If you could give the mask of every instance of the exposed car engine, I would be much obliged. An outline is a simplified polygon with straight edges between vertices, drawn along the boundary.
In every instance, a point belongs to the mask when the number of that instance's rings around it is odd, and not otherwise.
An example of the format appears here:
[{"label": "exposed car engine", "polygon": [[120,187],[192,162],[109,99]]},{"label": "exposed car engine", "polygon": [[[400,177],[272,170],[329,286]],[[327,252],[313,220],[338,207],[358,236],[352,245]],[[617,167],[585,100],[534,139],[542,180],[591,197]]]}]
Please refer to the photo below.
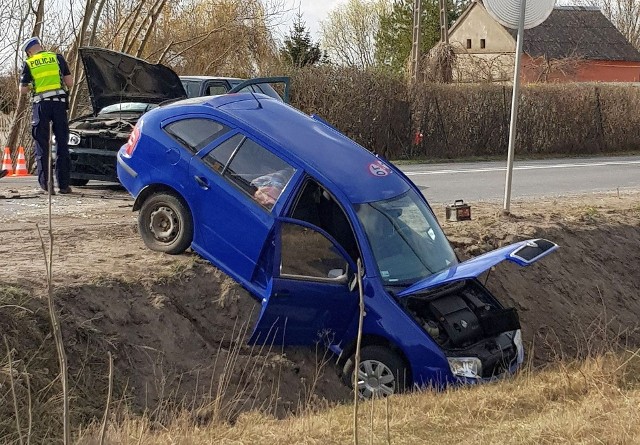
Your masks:
[{"label": "exposed car engine", "polygon": [[463,357],[471,356],[478,357],[482,363],[482,377],[489,377],[502,373],[516,357],[517,353],[513,338],[520,325],[518,314],[514,308],[504,308],[476,279],[463,282],[449,284],[431,291],[403,298],[405,308],[444,351],[448,357]]},{"label": "exposed car engine", "polygon": [[137,114],[117,118],[98,115],[96,118],[92,116],[80,118],[70,122],[70,132],[76,133],[80,138],[80,145],[85,148],[103,149],[110,149],[117,150],[127,139],[132,129],[141,115]]}]

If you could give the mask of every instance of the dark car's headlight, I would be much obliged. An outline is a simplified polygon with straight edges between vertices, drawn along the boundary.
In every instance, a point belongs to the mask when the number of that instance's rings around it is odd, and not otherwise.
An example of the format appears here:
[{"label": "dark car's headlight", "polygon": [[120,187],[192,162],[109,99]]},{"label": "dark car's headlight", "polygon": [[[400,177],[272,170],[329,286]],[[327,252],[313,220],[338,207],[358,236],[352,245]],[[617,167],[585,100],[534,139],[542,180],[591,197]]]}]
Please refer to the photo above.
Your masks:
[{"label": "dark car's headlight", "polygon": [[79,145],[81,140],[80,135],[79,135],[76,133],[70,132],[69,134],[68,145],[72,146],[76,146]]},{"label": "dark car's headlight", "polygon": [[[80,136],[76,133],[71,132],[69,133],[68,144],[70,146],[76,146],[80,144],[81,140]],[[52,134],[51,139],[52,144],[56,144],[56,139],[54,134],[53,136]]]}]

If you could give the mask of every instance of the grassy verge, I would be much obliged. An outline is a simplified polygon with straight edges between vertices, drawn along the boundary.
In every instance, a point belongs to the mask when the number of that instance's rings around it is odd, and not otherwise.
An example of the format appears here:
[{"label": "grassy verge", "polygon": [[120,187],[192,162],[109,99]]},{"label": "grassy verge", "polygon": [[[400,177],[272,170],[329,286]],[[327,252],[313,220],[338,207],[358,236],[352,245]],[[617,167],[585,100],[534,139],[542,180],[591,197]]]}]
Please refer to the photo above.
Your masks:
[{"label": "grassy verge", "polygon": [[[494,384],[463,388],[440,393],[428,391],[409,394],[365,403],[361,405],[359,439],[361,443],[391,443],[396,444],[443,443],[519,444],[562,443],[635,443],[640,434],[640,377],[640,359],[630,351],[623,354],[607,354],[580,362],[559,364],[539,372],[525,371],[510,380]],[[126,418],[110,426],[107,437],[111,443],[130,444],[170,444],[179,443],[198,444],[223,443],[244,444],[267,443],[290,444],[337,444],[353,442],[351,406],[342,406],[285,420],[278,420],[256,413],[244,414],[233,425],[222,423],[196,425],[190,415],[185,413],[166,427],[159,428],[145,418]],[[97,433],[90,430],[80,439],[80,443],[91,443]]]}]

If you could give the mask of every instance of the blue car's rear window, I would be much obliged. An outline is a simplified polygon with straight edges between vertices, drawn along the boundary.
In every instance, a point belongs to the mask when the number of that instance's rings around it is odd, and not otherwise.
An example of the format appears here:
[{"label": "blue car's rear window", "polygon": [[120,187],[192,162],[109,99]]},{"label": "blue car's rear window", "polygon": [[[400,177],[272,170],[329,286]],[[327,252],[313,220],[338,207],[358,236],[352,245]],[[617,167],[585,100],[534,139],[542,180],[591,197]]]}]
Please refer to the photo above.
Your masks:
[{"label": "blue car's rear window", "polygon": [[186,148],[195,153],[223,134],[230,130],[228,127],[213,120],[201,118],[189,118],[171,123],[163,129]]},{"label": "blue car's rear window", "polygon": [[252,198],[267,210],[271,209],[295,172],[295,168],[277,156],[254,141],[241,134],[237,134],[224,141],[204,156],[202,160],[215,171]]}]

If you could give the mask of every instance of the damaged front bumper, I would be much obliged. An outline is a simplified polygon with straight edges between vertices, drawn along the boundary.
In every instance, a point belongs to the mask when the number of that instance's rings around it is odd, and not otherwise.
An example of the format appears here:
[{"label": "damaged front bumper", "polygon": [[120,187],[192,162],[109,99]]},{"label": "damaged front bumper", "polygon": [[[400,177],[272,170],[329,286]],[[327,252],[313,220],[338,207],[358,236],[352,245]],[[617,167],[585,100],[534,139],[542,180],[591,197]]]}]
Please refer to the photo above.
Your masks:
[{"label": "damaged front bumper", "polygon": [[69,147],[71,162],[71,179],[96,180],[114,182],[118,182],[116,167],[116,151],[101,149],[96,149],[77,147]]},{"label": "damaged front bumper", "polygon": [[504,344],[502,348],[491,353],[485,353],[480,356],[448,356],[447,358],[452,373],[459,383],[470,384],[498,380],[516,372],[524,361],[524,346],[522,340],[521,329],[513,332],[502,334]]}]

